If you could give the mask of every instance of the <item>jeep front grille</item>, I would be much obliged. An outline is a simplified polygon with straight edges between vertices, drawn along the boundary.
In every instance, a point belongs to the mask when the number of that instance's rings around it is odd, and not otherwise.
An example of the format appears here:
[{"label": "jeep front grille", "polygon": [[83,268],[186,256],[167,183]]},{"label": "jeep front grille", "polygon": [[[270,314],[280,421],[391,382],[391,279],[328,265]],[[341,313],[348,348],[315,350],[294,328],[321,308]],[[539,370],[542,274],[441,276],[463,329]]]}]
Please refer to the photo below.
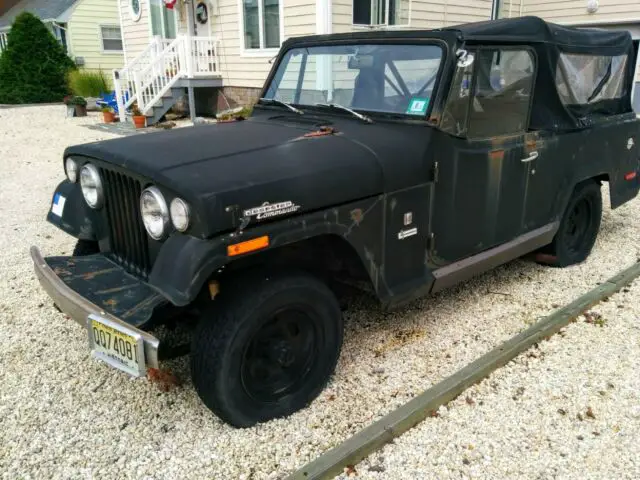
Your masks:
[{"label": "jeep front grille", "polygon": [[139,210],[139,203],[142,187],[140,182],[120,173],[101,168],[100,172],[104,187],[105,203],[108,221],[109,239],[111,248],[110,256],[132,273],[147,279],[151,267],[148,240]]}]

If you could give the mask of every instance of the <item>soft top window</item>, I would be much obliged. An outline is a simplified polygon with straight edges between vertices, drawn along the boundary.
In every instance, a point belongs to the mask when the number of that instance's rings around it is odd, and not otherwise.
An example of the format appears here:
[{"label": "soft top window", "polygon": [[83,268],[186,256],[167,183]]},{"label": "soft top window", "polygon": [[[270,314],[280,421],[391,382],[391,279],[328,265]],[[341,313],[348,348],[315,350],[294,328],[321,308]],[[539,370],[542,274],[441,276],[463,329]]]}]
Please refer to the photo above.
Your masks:
[{"label": "soft top window", "polygon": [[627,60],[627,55],[609,56],[578,54],[560,53],[556,71],[556,85],[562,102],[566,105],[590,105],[602,100],[617,99],[622,98],[625,93],[625,75]]},{"label": "soft top window", "polygon": [[352,44],[301,48],[294,48],[288,51],[280,63],[272,80],[264,95],[268,99],[284,101],[305,107],[312,107],[319,103],[325,104],[333,103],[354,109],[423,117],[428,113],[443,54],[441,46],[430,44],[415,45],[389,44]]}]

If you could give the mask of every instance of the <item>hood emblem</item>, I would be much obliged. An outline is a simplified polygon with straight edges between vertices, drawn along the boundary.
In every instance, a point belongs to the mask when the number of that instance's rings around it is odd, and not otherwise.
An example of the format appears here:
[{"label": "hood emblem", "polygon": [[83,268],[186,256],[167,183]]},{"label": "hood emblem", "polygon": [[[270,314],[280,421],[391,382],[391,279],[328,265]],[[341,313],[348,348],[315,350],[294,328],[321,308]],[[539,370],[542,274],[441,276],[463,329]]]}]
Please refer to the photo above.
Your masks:
[{"label": "hood emblem", "polygon": [[284,202],[273,203],[265,202],[260,206],[250,208],[243,211],[243,216],[249,218],[254,217],[258,220],[260,220],[278,216],[298,211],[301,207],[291,201],[282,201]]},{"label": "hood emblem", "polygon": [[634,141],[632,137],[628,139],[627,145],[627,149],[630,150],[634,145]]}]

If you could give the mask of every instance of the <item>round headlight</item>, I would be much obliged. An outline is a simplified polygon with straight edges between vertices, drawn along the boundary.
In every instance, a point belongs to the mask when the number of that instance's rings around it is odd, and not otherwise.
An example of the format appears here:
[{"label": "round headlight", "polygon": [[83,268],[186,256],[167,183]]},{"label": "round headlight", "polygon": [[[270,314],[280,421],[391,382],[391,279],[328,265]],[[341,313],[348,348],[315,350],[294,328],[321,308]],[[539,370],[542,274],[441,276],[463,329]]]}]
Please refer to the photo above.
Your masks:
[{"label": "round headlight", "polygon": [[93,164],[85,164],[80,171],[80,184],[83,195],[88,205],[92,208],[97,209],[103,206],[104,196],[102,184],[98,170]]},{"label": "round headlight", "polygon": [[157,188],[152,186],[144,190],[141,195],[140,204],[141,214],[146,231],[154,240],[159,240],[164,236],[169,220],[169,213],[166,202],[162,194]]},{"label": "round headlight", "polygon": [[68,180],[73,183],[76,183],[77,180],[78,168],[76,161],[71,158],[67,158],[65,162],[65,169]]},{"label": "round headlight", "polygon": [[177,231],[183,232],[186,231],[189,225],[190,219],[190,212],[188,204],[183,200],[179,198],[174,198],[171,203],[170,208],[170,213],[172,222]]}]

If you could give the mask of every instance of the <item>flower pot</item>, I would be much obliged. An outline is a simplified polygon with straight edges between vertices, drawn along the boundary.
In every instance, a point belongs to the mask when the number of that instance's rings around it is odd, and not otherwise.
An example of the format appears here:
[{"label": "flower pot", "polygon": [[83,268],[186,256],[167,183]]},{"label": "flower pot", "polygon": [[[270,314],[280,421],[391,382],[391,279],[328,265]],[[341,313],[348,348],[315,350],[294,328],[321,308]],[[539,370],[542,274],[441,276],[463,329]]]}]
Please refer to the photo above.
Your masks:
[{"label": "flower pot", "polygon": [[87,112],[86,105],[75,105],[75,116],[79,117],[83,117],[87,116]]},{"label": "flower pot", "polygon": [[133,117],[132,115],[133,122],[136,128],[144,128],[146,125],[146,117],[142,115],[134,115]]},{"label": "flower pot", "polygon": [[104,122],[107,123],[114,123],[116,117],[114,112],[108,111],[104,111],[103,114]]}]

